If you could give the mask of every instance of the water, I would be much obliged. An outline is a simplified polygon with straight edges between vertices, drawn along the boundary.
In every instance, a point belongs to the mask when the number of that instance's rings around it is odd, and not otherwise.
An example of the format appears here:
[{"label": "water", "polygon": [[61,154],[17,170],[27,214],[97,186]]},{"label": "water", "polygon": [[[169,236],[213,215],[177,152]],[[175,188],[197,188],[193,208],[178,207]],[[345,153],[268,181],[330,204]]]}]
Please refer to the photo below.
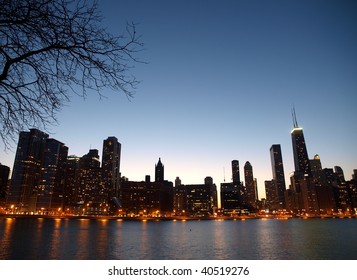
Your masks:
[{"label": "water", "polygon": [[273,259],[282,260],[289,259],[318,260],[357,259],[357,219],[300,219],[278,220],[271,219],[231,220],[220,221],[216,220],[188,221],[162,221],[156,222],[78,219],[0,218],[0,259],[6,259],[10,260],[21,259],[29,260],[34,259],[45,260],[49,259],[72,260],[89,260],[93,259],[104,260],[124,259],[129,260],[184,259],[229,259],[266,260]]}]

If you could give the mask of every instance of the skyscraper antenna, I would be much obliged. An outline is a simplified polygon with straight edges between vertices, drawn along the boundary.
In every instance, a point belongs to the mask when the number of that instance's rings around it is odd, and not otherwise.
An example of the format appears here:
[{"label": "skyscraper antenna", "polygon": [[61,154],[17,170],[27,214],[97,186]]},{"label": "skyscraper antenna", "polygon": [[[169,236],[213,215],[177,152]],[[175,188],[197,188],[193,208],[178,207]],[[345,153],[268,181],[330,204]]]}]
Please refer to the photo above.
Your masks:
[{"label": "skyscraper antenna", "polygon": [[293,124],[294,128],[298,128],[299,127],[297,121],[295,109],[294,105],[293,104],[292,112]]},{"label": "skyscraper antenna", "polygon": [[223,167],[224,179],[224,183],[225,181],[225,167]]}]

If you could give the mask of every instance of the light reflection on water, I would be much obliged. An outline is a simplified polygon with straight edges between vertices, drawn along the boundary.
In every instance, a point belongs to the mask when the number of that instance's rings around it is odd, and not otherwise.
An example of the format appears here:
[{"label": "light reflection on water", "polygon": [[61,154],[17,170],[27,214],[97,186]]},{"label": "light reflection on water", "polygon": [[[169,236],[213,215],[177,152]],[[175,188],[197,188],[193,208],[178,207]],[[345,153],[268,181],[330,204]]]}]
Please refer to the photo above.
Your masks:
[{"label": "light reflection on water", "polygon": [[256,260],[263,259],[357,259],[357,219],[313,219],[303,220],[299,219],[279,220],[237,220],[221,221],[215,220],[203,221],[136,221],[73,219],[7,219],[0,219],[0,259],[99,259],[103,260],[114,259],[248,259]]}]

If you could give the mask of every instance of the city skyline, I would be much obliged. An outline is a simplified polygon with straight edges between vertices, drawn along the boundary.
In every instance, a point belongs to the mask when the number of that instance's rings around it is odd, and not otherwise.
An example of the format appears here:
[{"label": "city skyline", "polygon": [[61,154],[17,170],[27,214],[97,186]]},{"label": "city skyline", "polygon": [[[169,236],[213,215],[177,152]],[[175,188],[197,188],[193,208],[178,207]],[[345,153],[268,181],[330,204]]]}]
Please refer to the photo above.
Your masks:
[{"label": "city skyline", "polygon": [[[98,191],[103,185],[107,189],[109,197],[115,198],[114,204],[120,204],[119,193],[119,181],[143,182],[150,182],[151,175],[147,173],[137,180],[132,180],[120,172],[121,158],[121,144],[115,136],[109,136],[103,140],[102,152],[103,158],[99,154],[99,149],[90,148],[88,153],[80,157],[68,154],[69,149],[64,143],[37,129],[34,128],[20,133],[17,151],[17,156],[12,167],[0,165],[5,168],[13,169],[15,173],[9,172],[8,177],[11,186],[7,202],[9,205],[16,202],[21,194],[20,203],[30,204],[23,201],[24,197],[31,200],[29,186],[37,180],[38,172],[37,168],[41,167],[45,175],[38,188],[51,193],[54,186],[54,196],[62,197],[63,193],[55,189],[73,189],[72,181],[64,181],[60,178],[66,178],[65,173],[73,174],[71,170],[76,169],[75,165],[80,168],[93,168],[97,170],[102,169],[102,173],[95,173],[99,181],[94,180]],[[217,185],[219,189],[232,186],[244,187],[246,203],[256,206],[259,201],[266,198],[271,207],[281,209],[285,208],[285,193],[287,189],[296,192],[300,192],[300,184],[296,181],[308,177],[315,180],[321,180],[322,172],[333,173],[342,181],[348,180],[343,169],[339,166],[335,165],[329,168],[323,167],[320,160],[320,156],[316,154],[312,159],[308,155],[302,127],[298,126],[294,108],[293,117],[294,128],[291,133],[295,171],[289,174],[287,181],[284,176],[284,167],[280,144],[273,144],[270,148],[271,170],[273,174],[272,180],[264,179],[264,194],[260,198],[257,192],[257,179],[254,175],[253,168],[249,161],[245,162],[243,171],[241,170],[239,160],[231,160],[231,180],[226,180],[225,174],[223,182],[214,182],[213,178],[209,175],[204,178],[204,185],[208,177],[211,185]],[[184,183],[178,175],[174,181],[168,180],[164,174],[164,165],[159,157],[158,162],[155,166],[155,182],[168,182],[176,186],[183,185],[195,185],[190,182]],[[354,168],[350,179],[355,179],[357,169]],[[48,196],[44,200],[44,205],[49,204]],[[66,164],[66,171],[61,171]],[[88,176],[84,175],[84,182]],[[270,197],[273,190],[274,196]],[[31,159],[29,164],[27,157]],[[219,202],[221,197],[217,196]]]},{"label": "city skyline", "polygon": [[[319,153],[323,167],[341,166],[348,180],[357,165],[357,151],[354,140],[357,136],[356,119],[357,60],[356,49],[356,4],[352,1],[302,1],[296,2],[274,1],[267,3],[260,1],[198,1],[191,3],[187,1],[156,1],[150,4],[143,1],[118,1],[114,3],[99,3],[104,18],[103,23],[112,32],[121,34],[127,21],[138,23],[137,28],[145,44],[144,51],[138,54],[149,64],[137,64],[133,72],[142,83],[137,87],[134,99],[129,101],[123,95],[113,95],[109,90],[102,93],[109,98],[98,101],[99,96],[93,95],[84,100],[75,96],[58,116],[59,125],[49,128],[49,133],[69,147],[69,154],[85,155],[90,147],[100,150],[104,137],[115,135],[122,146],[121,173],[131,180],[142,180],[145,175],[154,176],[153,164],[160,157],[165,165],[165,178],[173,182],[177,176],[186,184],[202,183],[206,176],[211,176],[217,185],[231,179],[230,166],[232,160],[239,159],[243,179],[242,167],[248,160],[253,167],[254,177],[258,179],[259,198],[264,197],[264,181],[273,179],[269,151],[272,144],[281,144],[287,189],[289,176],[294,169],[290,132],[293,126],[290,108],[295,104],[298,122],[303,128],[310,158]],[[4,152],[1,145],[0,162],[12,168],[15,151],[15,143],[12,151]]]}]

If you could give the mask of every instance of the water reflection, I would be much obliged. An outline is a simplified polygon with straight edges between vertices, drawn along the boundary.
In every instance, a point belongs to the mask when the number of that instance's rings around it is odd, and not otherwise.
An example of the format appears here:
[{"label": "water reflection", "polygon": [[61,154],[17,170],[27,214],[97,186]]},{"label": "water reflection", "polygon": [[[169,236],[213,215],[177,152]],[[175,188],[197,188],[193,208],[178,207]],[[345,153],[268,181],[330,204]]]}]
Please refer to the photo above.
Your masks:
[{"label": "water reflection", "polygon": [[49,251],[48,258],[51,259],[59,259],[60,253],[60,241],[61,241],[60,237],[61,231],[60,232],[61,224],[61,219],[55,219],[54,222],[52,231],[49,235]]},{"label": "water reflection", "polygon": [[356,238],[357,226],[357,219],[345,219],[303,220],[297,219],[277,220],[195,221],[162,221],[158,222],[150,221],[143,222],[139,221],[72,219],[28,219],[0,219],[0,259],[357,259],[357,244],[351,241]]},{"label": "water reflection", "polygon": [[[12,249],[11,247],[12,243],[12,234],[14,226],[14,219],[10,218],[6,218],[5,220],[0,220],[0,225],[1,225],[0,229],[0,235],[1,233],[2,238],[0,238],[1,242],[1,247],[0,247],[2,252],[6,252],[7,254],[4,256],[7,257],[9,256]],[[3,227],[3,230],[1,230],[2,229]]]}]

